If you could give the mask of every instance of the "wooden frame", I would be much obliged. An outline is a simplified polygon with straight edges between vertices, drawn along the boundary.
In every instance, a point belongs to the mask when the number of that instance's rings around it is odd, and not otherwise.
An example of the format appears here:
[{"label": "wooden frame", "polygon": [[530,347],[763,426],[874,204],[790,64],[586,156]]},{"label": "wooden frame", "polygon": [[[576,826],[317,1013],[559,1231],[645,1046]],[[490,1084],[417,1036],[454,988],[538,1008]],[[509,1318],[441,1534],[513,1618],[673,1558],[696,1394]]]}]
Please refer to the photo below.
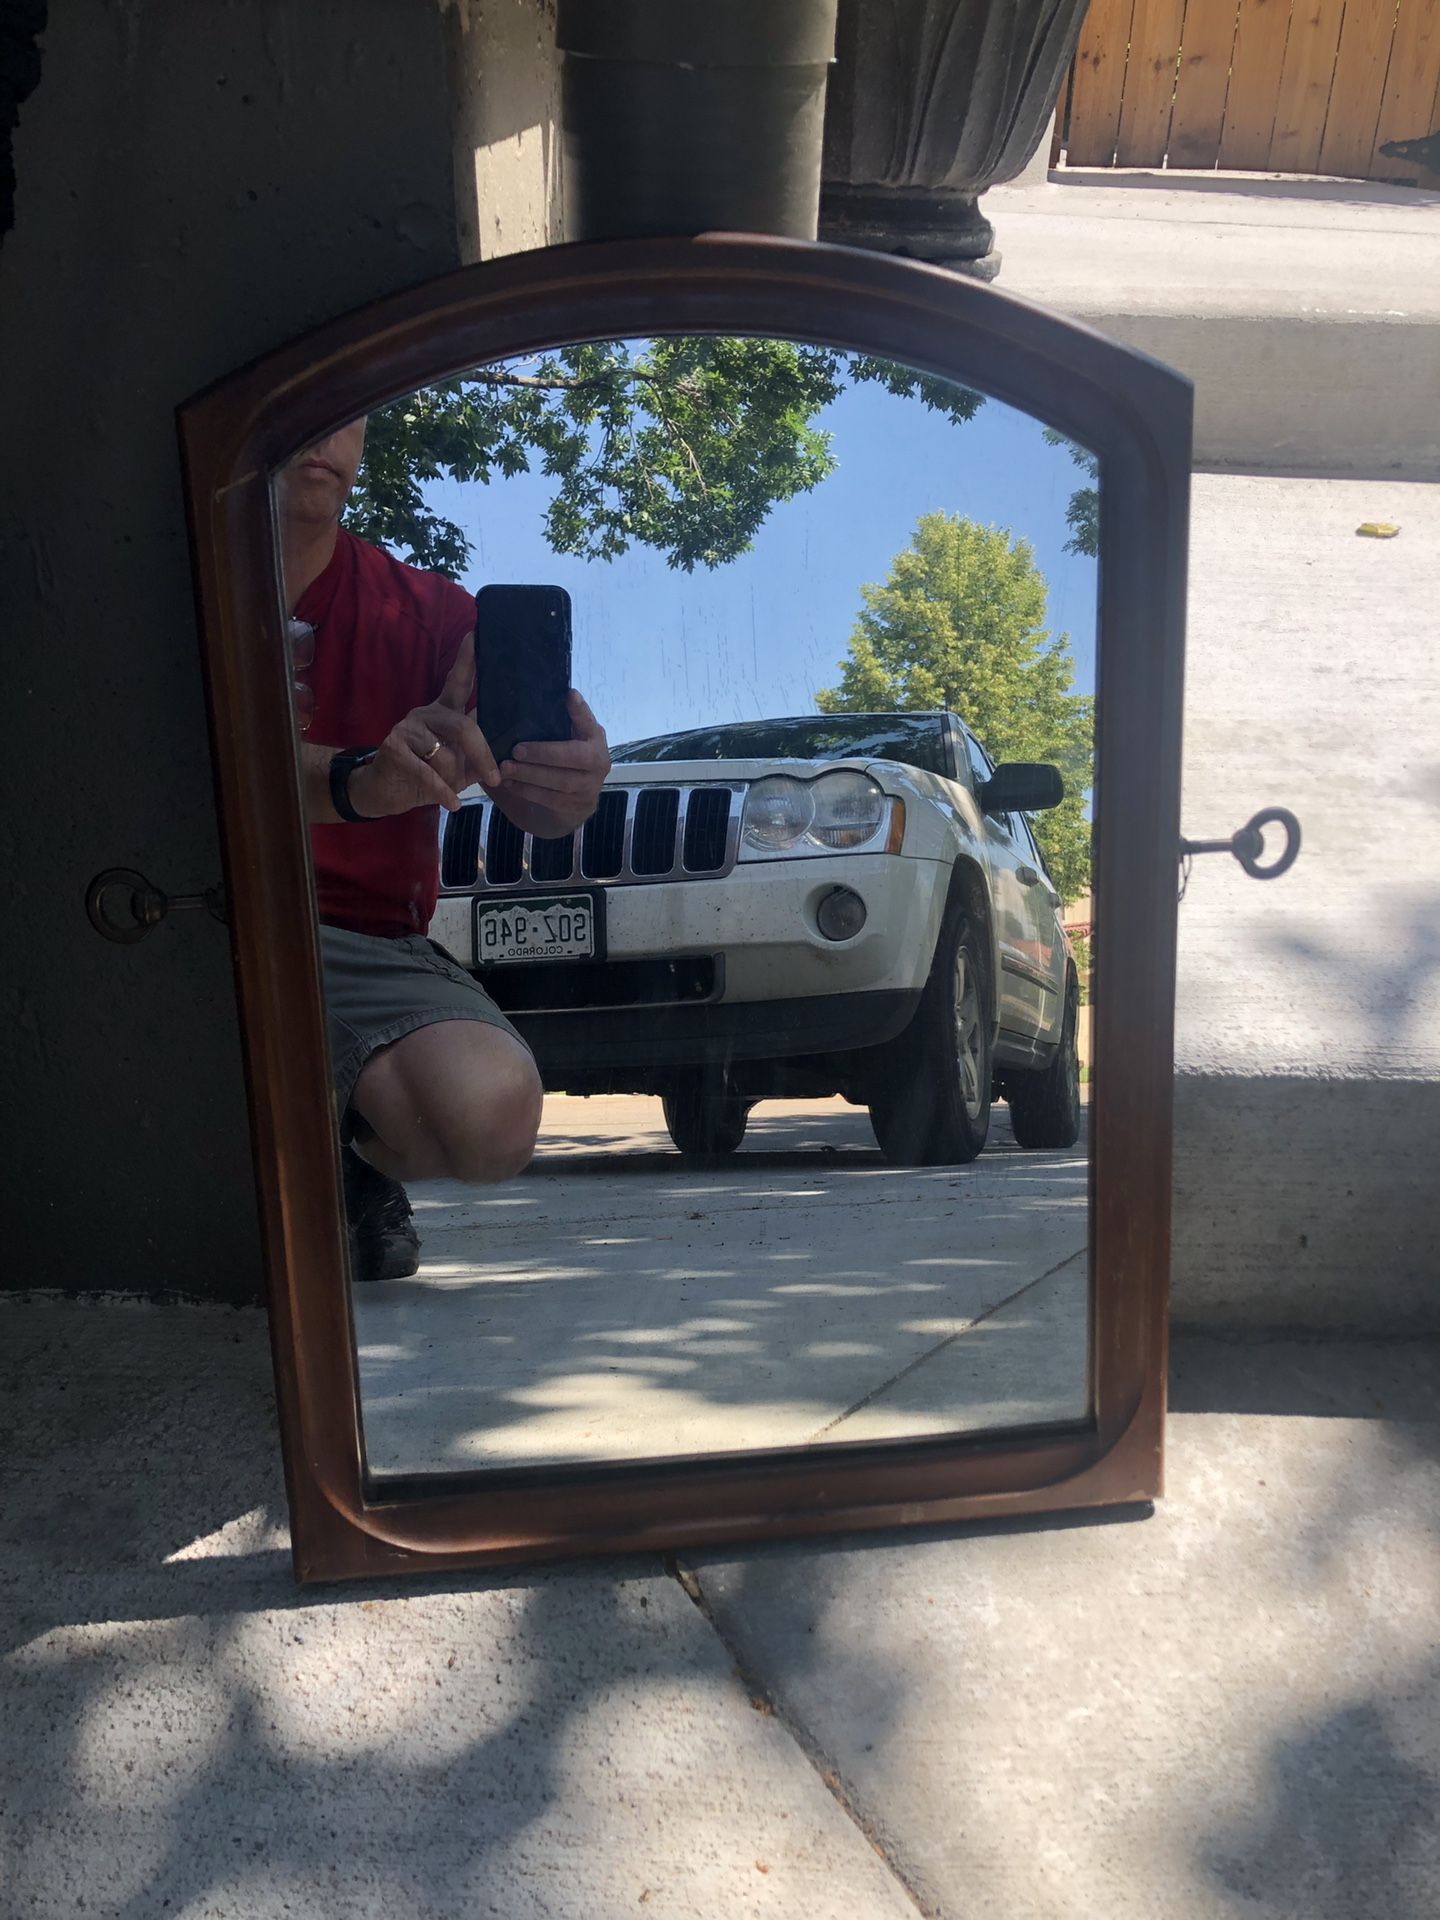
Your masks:
[{"label": "wooden frame", "polygon": [[[471,267],[344,317],[229,377],[179,410],[267,1273],[274,1356],[297,1578],[312,1580],[620,1550],[665,1548],[1148,1501],[1161,1490],[1170,1198],[1172,1038],[1184,594],[1191,409],[1189,382],[1131,350],[944,270],[829,246],[724,235],[555,248]],[[311,879],[292,727],[269,478],[289,454],[363,412],[479,362],[571,342],[682,331],[765,332],[885,355],[974,385],[1096,451],[1103,467],[1096,757],[1096,889],[1104,898],[1105,950],[1096,975],[1095,1046],[1103,1067],[1090,1109],[1091,1417],[1071,1427],[663,1460],[366,1482]]]}]

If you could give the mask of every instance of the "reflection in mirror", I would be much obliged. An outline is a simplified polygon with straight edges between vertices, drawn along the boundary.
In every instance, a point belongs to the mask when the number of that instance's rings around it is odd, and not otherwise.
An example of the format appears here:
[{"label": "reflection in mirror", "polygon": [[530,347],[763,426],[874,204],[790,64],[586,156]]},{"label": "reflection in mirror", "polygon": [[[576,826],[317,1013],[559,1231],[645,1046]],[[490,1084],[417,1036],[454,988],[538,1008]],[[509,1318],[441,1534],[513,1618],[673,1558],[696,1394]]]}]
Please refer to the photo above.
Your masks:
[{"label": "reflection in mirror", "polygon": [[353,1308],[368,1466],[376,1477],[830,1444],[1073,1422],[1087,1414],[1090,827],[1099,470],[1090,454],[998,400],[873,357],[769,338],[680,337],[581,346],[486,368],[411,396],[290,461],[276,489],[349,1226]]}]

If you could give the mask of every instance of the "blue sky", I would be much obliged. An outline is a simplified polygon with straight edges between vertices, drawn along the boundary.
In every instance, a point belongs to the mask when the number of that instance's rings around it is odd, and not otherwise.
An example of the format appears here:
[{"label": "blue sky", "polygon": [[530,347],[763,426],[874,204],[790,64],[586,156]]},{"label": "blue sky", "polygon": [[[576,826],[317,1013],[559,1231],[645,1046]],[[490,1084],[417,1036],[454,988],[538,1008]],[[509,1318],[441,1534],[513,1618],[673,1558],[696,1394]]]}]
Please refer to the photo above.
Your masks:
[{"label": "blue sky", "polygon": [[942,508],[1027,538],[1049,586],[1049,628],[1069,632],[1078,692],[1093,692],[1096,563],[1065,553],[1067,501],[1084,477],[1064,448],[1048,446],[1032,418],[989,400],[969,424],[956,425],[912,400],[866,385],[847,390],[817,419],[832,435],[838,469],[812,493],[775,507],[748,554],[714,571],[678,572],[653,550],[637,549],[606,563],[555,555],[543,539],[542,518],[553,484],[537,473],[479,483],[436,483],[425,490],[430,504],[460,525],[473,545],[468,588],[494,582],[555,584],[570,591],[574,616],[574,678],[615,742],[687,726],[813,711],[816,689],[835,684],[865,584],[882,582],[922,514]]}]

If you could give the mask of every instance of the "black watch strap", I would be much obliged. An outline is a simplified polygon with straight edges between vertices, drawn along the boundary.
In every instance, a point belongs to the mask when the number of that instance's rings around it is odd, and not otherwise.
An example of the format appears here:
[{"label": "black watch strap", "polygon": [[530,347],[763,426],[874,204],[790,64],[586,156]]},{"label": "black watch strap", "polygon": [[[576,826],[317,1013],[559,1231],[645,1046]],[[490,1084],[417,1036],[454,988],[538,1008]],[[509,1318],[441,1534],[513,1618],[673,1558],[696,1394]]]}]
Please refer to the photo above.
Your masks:
[{"label": "black watch strap", "polygon": [[367,823],[372,817],[358,812],[350,802],[348,791],[350,779],[354,772],[375,759],[377,749],[343,750],[333,755],[329,767],[329,783],[332,806],[342,821],[353,823]]}]

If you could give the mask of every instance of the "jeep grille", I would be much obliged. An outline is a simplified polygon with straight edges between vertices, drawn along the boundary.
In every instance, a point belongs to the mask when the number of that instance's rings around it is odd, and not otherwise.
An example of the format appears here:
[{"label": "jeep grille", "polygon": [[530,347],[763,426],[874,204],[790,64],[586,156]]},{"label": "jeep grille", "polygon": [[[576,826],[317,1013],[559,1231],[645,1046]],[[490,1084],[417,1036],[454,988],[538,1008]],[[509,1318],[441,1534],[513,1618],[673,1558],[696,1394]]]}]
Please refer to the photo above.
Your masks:
[{"label": "jeep grille", "polygon": [[730,871],[736,856],[743,788],[712,784],[692,787],[648,784],[636,788],[606,786],[594,815],[578,832],[555,839],[537,838],[518,829],[487,799],[466,802],[442,824],[441,882],[443,891],[469,893],[490,888],[510,890],[590,882],[625,884],[720,876]]}]

